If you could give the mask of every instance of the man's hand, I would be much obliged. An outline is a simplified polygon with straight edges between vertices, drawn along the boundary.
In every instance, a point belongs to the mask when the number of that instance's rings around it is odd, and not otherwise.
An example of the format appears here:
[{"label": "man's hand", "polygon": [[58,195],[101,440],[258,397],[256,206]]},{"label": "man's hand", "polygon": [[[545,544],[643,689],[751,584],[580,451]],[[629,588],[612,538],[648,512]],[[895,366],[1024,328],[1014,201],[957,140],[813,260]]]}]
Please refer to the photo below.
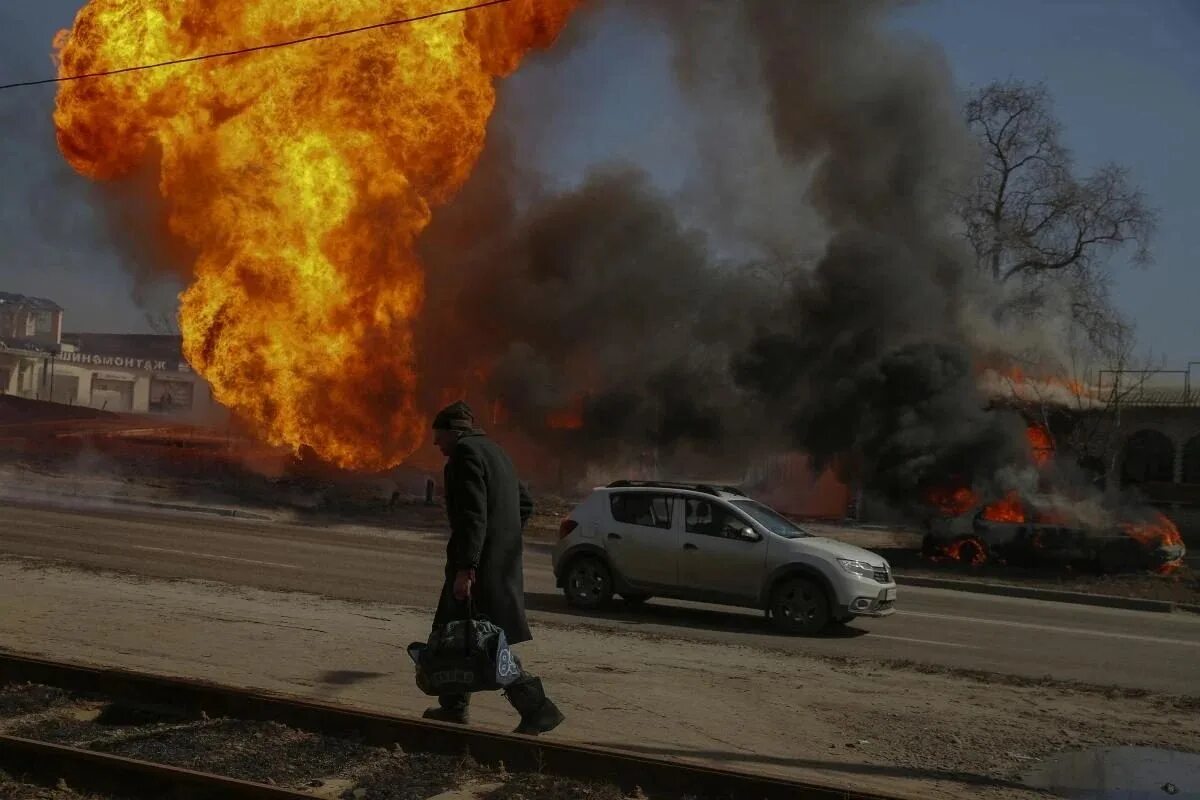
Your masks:
[{"label": "man's hand", "polygon": [[475,572],[472,568],[471,570],[459,570],[456,574],[453,589],[454,597],[460,601],[464,601],[469,598],[475,579]]}]

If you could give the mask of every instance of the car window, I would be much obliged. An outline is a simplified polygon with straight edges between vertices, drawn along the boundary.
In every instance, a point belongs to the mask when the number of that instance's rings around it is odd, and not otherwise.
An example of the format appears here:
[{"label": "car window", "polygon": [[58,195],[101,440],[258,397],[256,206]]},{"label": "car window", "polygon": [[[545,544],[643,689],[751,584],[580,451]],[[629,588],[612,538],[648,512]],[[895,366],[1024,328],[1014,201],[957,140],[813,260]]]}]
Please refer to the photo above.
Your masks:
[{"label": "car window", "polygon": [[803,538],[813,536],[809,532],[798,526],[785,517],[767,506],[752,500],[734,500],[731,504],[773,533],[786,538]]},{"label": "car window", "polygon": [[736,539],[740,537],[740,532],[749,526],[746,521],[720,504],[700,498],[687,498],[685,506],[686,532],[723,538]]},{"label": "car window", "polygon": [[610,496],[610,505],[613,518],[618,522],[629,524],[666,529],[671,528],[671,513],[673,497],[641,492],[633,493],[615,493]]}]

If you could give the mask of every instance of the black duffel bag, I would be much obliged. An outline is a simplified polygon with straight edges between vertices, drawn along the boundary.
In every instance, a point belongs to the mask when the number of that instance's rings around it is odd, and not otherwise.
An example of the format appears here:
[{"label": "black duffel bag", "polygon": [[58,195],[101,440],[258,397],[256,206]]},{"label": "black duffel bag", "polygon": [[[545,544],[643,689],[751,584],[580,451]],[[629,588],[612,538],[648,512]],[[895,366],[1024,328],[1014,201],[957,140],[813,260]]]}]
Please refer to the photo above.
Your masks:
[{"label": "black duffel bag", "polygon": [[427,643],[415,642],[406,648],[416,667],[416,683],[423,692],[432,696],[448,695],[504,689],[520,677],[521,669],[510,648],[503,630],[486,619],[476,617],[469,603],[466,619],[452,621],[432,632]]}]

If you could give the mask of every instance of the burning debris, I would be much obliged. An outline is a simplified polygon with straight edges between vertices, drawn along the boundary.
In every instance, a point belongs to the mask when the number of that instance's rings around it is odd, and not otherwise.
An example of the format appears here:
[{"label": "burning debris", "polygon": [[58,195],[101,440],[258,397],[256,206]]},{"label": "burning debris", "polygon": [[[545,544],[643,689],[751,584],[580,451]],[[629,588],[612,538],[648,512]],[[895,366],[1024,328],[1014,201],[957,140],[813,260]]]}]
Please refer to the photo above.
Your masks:
[{"label": "burning debris", "polygon": [[1147,569],[1165,574],[1179,568],[1186,550],[1175,524],[1159,512],[1134,506],[1110,508],[1096,489],[1076,483],[1073,487],[1054,462],[1055,448],[1049,432],[1039,425],[1028,426],[1029,468],[1023,473],[1006,473],[1026,489],[1003,488],[995,483],[979,491],[965,486],[929,488],[924,495],[925,502],[936,514],[929,522],[923,550],[931,560],[979,566],[989,562],[1033,564],[1038,563],[1084,564],[1107,571]]},{"label": "burning debris", "polygon": [[1101,403],[1095,391],[1083,385],[1080,381],[1051,374],[1031,375],[1016,364],[1001,368],[989,367],[983,370],[979,380],[980,388],[987,396],[1010,399],[1018,402],[1047,404],[1067,408],[1091,408]]},{"label": "burning debris", "polygon": [[[1028,500],[1011,493],[999,501],[972,506],[958,516],[936,518],[930,522],[924,545],[925,556],[936,562],[954,562],[977,567],[989,563],[1024,565],[1052,564],[1081,566],[1106,572],[1117,572],[1145,569],[1167,575],[1181,565],[1186,550],[1178,531],[1168,518],[1157,512],[1134,512],[1138,521],[1123,519],[1116,513],[1103,523],[1095,524],[1065,510],[1055,509],[1056,498],[1038,497]],[[1049,511],[1039,508],[1039,503],[1047,504]]]},{"label": "burning debris", "polygon": [[1144,550],[1153,553],[1158,562],[1153,568],[1161,574],[1169,574],[1180,567],[1185,551],[1184,543],[1177,526],[1167,517],[1158,511],[1147,511],[1140,515],[1141,519],[1120,522],[1120,528],[1126,536],[1140,544]]}]

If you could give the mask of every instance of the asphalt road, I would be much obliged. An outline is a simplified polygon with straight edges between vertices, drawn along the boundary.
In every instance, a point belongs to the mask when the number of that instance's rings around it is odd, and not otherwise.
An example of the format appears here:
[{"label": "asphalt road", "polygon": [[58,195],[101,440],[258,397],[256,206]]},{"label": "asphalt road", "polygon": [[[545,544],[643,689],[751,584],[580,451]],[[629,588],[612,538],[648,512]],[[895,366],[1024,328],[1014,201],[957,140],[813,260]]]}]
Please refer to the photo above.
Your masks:
[{"label": "asphalt road", "polygon": [[[825,637],[801,638],[774,634],[760,613],[722,607],[653,601],[639,611],[620,609],[585,615],[569,610],[553,581],[548,550],[532,545],[526,551],[527,604],[535,631],[538,624],[623,629],[646,634],[791,652],[879,659],[899,659],[939,666],[1183,694],[1200,694],[1200,615],[1139,612],[901,586],[897,614],[885,619],[858,621]],[[387,602],[433,609],[440,586],[444,535],[347,527],[334,528],[245,521],[195,515],[155,515],[125,511],[71,511],[7,505],[0,508],[0,556],[24,556],[153,577],[202,579],[275,590],[299,591],[351,600]]]}]

